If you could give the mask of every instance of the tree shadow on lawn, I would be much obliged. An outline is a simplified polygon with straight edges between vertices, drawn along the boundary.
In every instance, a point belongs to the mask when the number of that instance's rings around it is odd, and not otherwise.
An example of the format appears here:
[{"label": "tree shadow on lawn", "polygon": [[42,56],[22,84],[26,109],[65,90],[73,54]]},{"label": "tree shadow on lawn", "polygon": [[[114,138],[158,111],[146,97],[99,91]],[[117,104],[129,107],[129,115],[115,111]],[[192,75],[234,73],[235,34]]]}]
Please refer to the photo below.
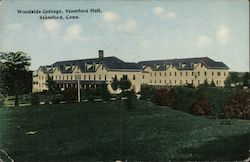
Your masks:
[{"label": "tree shadow on lawn", "polygon": [[250,143],[250,133],[246,134],[226,137],[221,136],[217,137],[217,140],[207,142],[199,147],[197,148],[183,148],[179,154],[183,155],[183,159],[177,159],[180,160],[199,160],[197,161],[204,160],[217,160],[228,161],[243,160],[248,158],[249,157]]}]

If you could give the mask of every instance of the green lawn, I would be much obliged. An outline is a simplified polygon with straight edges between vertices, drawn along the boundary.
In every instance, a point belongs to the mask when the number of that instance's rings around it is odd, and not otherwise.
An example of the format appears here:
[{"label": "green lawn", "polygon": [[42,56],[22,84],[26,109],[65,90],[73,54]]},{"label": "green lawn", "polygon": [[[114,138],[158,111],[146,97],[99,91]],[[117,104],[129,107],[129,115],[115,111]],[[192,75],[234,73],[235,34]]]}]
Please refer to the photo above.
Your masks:
[{"label": "green lawn", "polygon": [[[118,159],[123,160],[136,161],[134,160],[151,161],[182,160],[242,160],[247,158],[250,147],[250,121],[236,120],[231,120],[231,124],[221,124],[220,120],[199,117],[165,107],[159,107],[144,101],[139,101],[137,109],[133,110],[127,110],[123,101],[113,101],[105,104],[92,102],[77,104],[68,104],[46,105],[27,107],[9,108],[0,108],[0,149],[4,150],[16,161],[113,161]],[[38,131],[38,133],[33,135],[24,134],[29,131]]]}]

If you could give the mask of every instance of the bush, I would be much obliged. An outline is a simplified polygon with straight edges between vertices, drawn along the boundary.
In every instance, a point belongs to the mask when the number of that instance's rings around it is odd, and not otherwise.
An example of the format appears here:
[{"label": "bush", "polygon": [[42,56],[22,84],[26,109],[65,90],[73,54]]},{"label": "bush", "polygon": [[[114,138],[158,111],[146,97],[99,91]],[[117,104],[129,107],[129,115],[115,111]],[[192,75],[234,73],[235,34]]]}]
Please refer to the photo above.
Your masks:
[{"label": "bush", "polygon": [[165,89],[162,89],[156,90],[155,97],[154,95],[154,100],[157,105],[163,106],[167,106],[172,107],[176,105],[177,101],[177,96],[175,91],[173,88],[169,90]]},{"label": "bush", "polygon": [[64,101],[68,102],[66,103],[71,103],[77,101],[77,95],[78,91],[77,88],[71,87],[67,88],[66,88],[64,92]]},{"label": "bush", "polygon": [[224,117],[229,118],[235,118],[246,119],[250,119],[250,92],[248,91],[242,91],[238,93],[230,98],[227,103],[224,112]]},{"label": "bush", "polygon": [[56,104],[60,103],[63,99],[62,95],[53,95],[51,100],[53,104]]},{"label": "bush", "polygon": [[127,100],[125,101],[126,103],[126,108],[129,110],[135,109],[137,105],[137,98],[135,92],[132,90],[128,91],[124,91],[124,93],[123,93],[126,98],[127,96]]},{"label": "bush", "polygon": [[31,97],[31,105],[39,105],[40,103],[40,99],[38,94],[32,94]]},{"label": "bush", "polygon": [[211,106],[207,97],[202,96],[200,97],[199,97],[197,101],[190,107],[190,113],[196,115],[206,116],[211,114],[212,108],[211,110]]},{"label": "bush", "polygon": [[154,97],[155,92],[155,88],[153,86],[145,85],[147,84],[141,86],[140,96],[141,95],[140,99],[143,100],[152,100]]}]

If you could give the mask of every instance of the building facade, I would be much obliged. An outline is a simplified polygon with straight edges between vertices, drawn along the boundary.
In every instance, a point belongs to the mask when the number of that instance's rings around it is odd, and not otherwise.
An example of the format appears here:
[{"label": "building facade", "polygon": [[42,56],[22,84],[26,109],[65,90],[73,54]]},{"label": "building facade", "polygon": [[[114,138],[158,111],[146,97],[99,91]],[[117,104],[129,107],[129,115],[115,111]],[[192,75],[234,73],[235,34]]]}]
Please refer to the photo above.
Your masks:
[{"label": "building facade", "polygon": [[77,87],[77,83],[80,83],[81,88],[94,87],[104,83],[108,85],[108,88],[111,93],[119,93],[119,91],[113,91],[111,87],[111,83],[114,77],[121,78],[124,76],[130,80],[132,84],[132,88],[137,92],[139,92],[142,84],[155,85],[180,86],[191,84],[197,86],[206,82],[210,84],[213,82],[217,87],[224,87],[224,82],[228,75],[230,69],[222,62],[217,62],[207,57],[163,60],[143,61],[137,63],[125,62],[115,57],[104,57],[104,51],[99,49],[99,58],[78,60],[60,61],[48,66],[40,66],[38,70],[34,71],[33,76],[33,92],[40,92],[47,89],[46,84],[47,76],[50,75],[60,88],[64,89],[70,87]]}]

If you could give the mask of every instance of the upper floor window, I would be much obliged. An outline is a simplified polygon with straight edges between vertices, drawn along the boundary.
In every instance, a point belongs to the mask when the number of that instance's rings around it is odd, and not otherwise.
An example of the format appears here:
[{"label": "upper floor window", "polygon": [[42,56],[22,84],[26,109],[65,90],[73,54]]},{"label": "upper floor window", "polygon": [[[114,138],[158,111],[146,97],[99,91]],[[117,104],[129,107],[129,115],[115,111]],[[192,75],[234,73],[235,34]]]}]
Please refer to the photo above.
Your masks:
[{"label": "upper floor window", "polygon": [[94,75],[94,80],[96,80],[96,75]]},{"label": "upper floor window", "polygon": [[161,83],[161,80],[159,80],[159,83]]},{"label": "upper floor window", "polygon": [[226,76],[226,72],[224,72],[224,76]]},{"label": "upper floor window", "polygon": [[196,73],[199,75],[197,76],[200,76],[200,72]]},{"label": "upper floor window", "polygon": [[143,80],[145,77],[143,74],[142,76]]},{"label": "upper floor window", "polygon": [[188,76],[188,72],[186,72],[186,76]]},{"label": "upper floor window", "polygon": [[206,70],[204,73],[205,77],[207,74]]},{"label": "upper floor window", "polygon": [[194,76],[194,72],[192,72],[192,76]]},{"label": "upper floor window", "polygon": [[171,76],[171,72],[169,72],[169,76]]},{"label": "upper floor window", "polygon": [[133,74],[133,80],[137,79],[136,78],[135,74],[134,76]]},{"label": "upper floor window", "polygon": [[166,72],[164,74],[166,77]]},{"label": "upper floor window", "polygon": [[212,72],[212,76],[214,76],[214,72]]},{"label": "upper floor window", "polygon": [[180,72],[180,76],[182,76],[182,72]]},{"label": "upper floor window", "polygon": [[84,80],[86,80],[86,75],[84,75]]},{"label": "upper floor window", "polygon": [[107,80],[107,75],[105,73],[105,80]]},{"label": "upper floor window", "polygon": [[159,72],[159,76],[161,76],[161,72]]},{"label": "upper floor window", "polygon": [[155,71],[155,77],[157,75]]},{"label": "upper floor window", "polygon": [[203,67],[203,64],[201,64],[201,67]]},{"label": "upper floor window", "polygon": [[219,72],[217,72],[217,76],[220,76],[222,74]]},{"label": "upper floor window", "polygon": [[101,74],[99,74],[99,80],[101,80]]},{"label": "upper floor window", "polygon": [[175,77],[177,74],[177,72],[175,72]]},{"label": "upper floor window", "polygon": [[89,80],[91,80],[91,75],[89,73]]}]

